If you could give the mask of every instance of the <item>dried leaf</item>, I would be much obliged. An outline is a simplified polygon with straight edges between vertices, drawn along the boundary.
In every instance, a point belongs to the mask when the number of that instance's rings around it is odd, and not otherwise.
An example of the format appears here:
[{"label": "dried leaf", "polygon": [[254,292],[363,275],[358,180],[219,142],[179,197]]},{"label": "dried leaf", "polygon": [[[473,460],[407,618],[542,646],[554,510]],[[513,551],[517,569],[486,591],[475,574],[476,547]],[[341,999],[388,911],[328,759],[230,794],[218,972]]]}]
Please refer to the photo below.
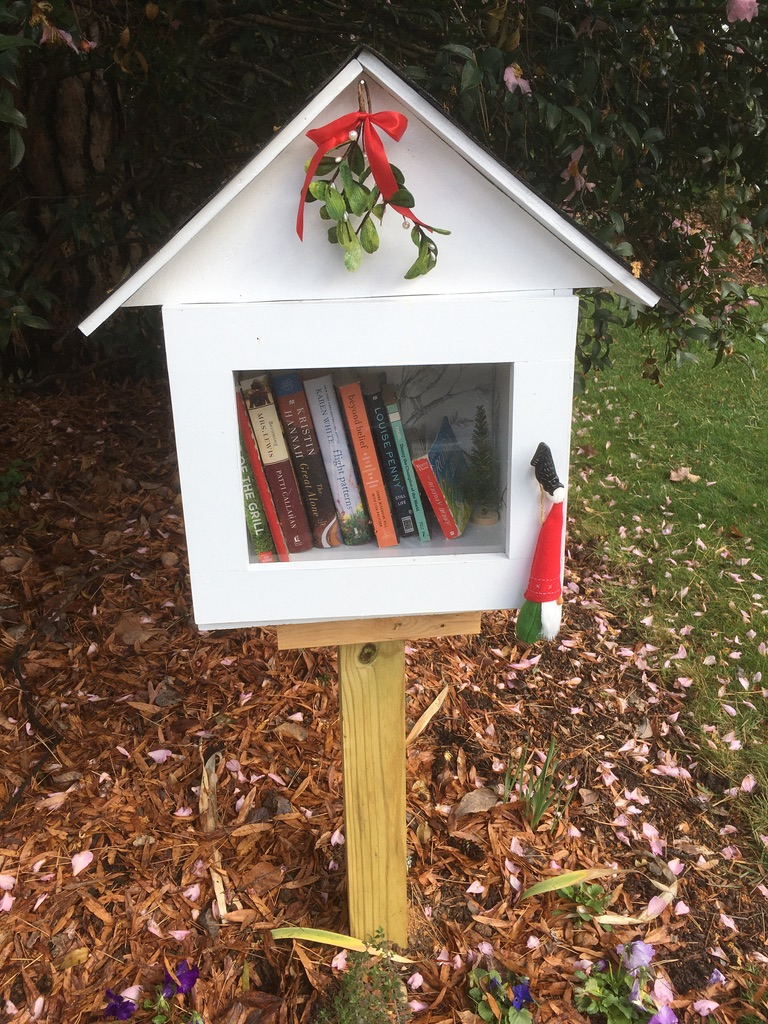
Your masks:
[{"label": "dried leaf", "polygon": [[461,798],[453,810],[454,817],[457,818],[466,815],[485,812],[489,810],[499,802],[499,796],[493,791],[483,787],[471,791]]},{"label": "dried leaf", "polygon": [[689,481],[693,483],[700,481],[700,476],[692,473],[689,466],[683,466],[678,468],[671,470],[669,475],[669,479],[674,482],[678,482]]},{"label": "dried leaf", "polygon": [[273,731],[282,738],[290,738],[302,742],[306,741],[308,734],[308,730],[302,725],[294,721],[286,721],[276,726]]}]

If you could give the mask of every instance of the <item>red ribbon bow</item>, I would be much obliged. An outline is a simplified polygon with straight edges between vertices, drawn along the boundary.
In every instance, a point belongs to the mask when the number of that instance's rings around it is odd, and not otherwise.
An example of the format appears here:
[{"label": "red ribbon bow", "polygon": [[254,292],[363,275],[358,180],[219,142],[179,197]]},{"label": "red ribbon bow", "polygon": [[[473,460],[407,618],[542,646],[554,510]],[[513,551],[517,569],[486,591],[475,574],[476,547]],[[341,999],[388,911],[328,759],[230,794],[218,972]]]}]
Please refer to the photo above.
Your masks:
[{"label": "red ribbon bow", "polygon": [[[296,225],[297,235],[303,240],[304,207],[308,188],[321,161],[330,150],[350,140],[350,131],[365,132],[365,148],[372,176],[385,202],[399,189],[385,152],[382,139],[376,130],[377,126],[396,141],[400,140],[407,127],[407,117],[395,111],[382,111],[375,113],[357,111],[343,116],[321,127],[310,130],[306,134],[318,147],[308,167],[300,199]],[[417,223],[422,224],[407,208],[392,206],[394,210]]]}]

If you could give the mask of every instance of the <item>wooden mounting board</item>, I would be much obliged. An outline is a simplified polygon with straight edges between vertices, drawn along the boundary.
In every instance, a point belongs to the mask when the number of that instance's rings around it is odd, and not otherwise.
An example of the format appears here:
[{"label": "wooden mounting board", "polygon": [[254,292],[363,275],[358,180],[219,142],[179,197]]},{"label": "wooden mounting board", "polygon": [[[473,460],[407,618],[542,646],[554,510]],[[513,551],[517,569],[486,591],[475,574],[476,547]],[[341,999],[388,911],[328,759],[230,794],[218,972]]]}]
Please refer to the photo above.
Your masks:
[{"label": "wooden mounting board", "polygon": [[276,627],[279,650],[380,642],[392,640],[411,640],[452,635],[478,634],[481,630],[481,612],[458,613],[363,619],[280,625]]}]

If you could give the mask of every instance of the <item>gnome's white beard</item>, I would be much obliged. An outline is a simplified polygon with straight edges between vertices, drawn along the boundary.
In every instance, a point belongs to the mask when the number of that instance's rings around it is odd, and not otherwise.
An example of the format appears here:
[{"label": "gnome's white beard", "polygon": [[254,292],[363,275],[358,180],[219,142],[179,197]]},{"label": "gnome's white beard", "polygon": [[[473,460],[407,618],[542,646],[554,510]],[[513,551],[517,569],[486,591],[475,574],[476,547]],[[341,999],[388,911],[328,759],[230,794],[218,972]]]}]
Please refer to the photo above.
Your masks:
[{"label": "gnome's white beard", "polygon": [[562,602],[559,600],[545,602],[541,604],[541,635],[542,639],[553,640],[557,635],[560,628],[562,616]]}]

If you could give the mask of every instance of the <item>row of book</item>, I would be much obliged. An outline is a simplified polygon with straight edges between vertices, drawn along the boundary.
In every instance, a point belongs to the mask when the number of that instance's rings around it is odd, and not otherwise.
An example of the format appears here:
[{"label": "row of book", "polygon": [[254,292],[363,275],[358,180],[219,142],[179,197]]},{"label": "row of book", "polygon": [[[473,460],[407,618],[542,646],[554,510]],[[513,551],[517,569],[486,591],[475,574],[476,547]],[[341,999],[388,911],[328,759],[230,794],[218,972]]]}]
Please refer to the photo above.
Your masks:
[{"label": "row of book", "polygon": [[403,539],[431,540],[427,509],[431,510],[445,538],[459,537],[470,518],[471,506],[466,494],[467,460],[446,417],[428,450],[412,451],[404,429],[396,393],[381,375],[367,378],[346,370],[304,378],[297,372],[239,374],[236,387],[243,494],[249,536],[259,561],[287,560],[291,554],[311,549],[376,542],[381,548],[396,545]]}]

